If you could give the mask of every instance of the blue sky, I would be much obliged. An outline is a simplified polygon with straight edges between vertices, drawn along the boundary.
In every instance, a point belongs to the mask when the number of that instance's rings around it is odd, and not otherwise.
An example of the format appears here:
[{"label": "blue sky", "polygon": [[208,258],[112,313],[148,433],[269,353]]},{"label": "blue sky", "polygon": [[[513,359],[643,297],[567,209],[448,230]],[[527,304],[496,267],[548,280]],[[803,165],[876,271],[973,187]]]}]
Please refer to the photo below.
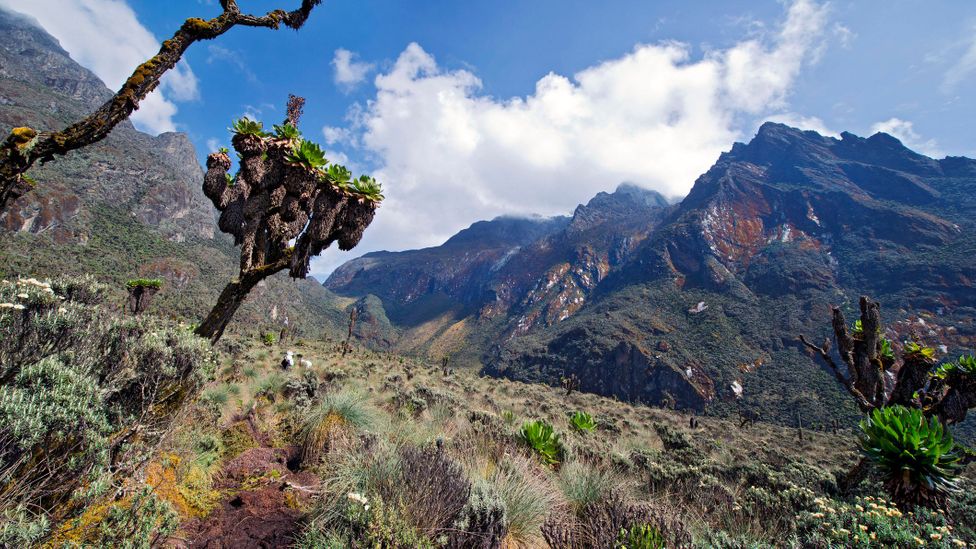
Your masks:
[{"label": "blue sky", "polygon": [[[214,41],[194,44],[181,67],[135,120],[146,131],[177,129],[190,135],[202,157],[216,144],[227,144],[229,121],[247,112],[270,123],[280,121],[288,92],[308,99],[303,125],[306,136],[323,142],[337,160],[380,177],[388,198],[360,247],[349,253],[327,251],[312,270],[322,276],[339,263],[373,249],[402,249],[436,244],[476,220],[503,214],[560,214],[627,179],[678,199],[733,140],[748,140],[762,120],[773,119],[827,133],[888,131],[915,149],[935,156],[976,154],[972,122],[976,117],[976,1],[734,1],[380,0],[326,0],[301,31],[238,28]],[[215,0],[0,0],[0,4],[33,14],[80,61],[114,87],[188,16],[213,17],[220,11]],[[239,0],[243,10],[257,12],[296,5],[299,0]]]}]

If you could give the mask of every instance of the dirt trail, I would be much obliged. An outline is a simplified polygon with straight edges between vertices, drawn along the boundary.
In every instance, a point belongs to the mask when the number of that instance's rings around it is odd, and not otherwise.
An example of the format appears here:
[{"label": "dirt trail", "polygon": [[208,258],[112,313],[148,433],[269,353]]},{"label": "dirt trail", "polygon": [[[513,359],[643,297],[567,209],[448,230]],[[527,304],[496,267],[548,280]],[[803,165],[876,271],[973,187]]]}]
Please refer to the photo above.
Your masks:
[{"label": "dirt trail", "polygon": [[[316,475],[306,472],[297,472],[289,468],[289,464],[295,462],[298,448],[273,448],[263,445],[245,451],[225,464],[215,483],[215,489],[225,495],[218,506],[205,518],[187,520],[165,546],[175,549],[189,549],[202,548],[213,549],[274,548],[291,546],[300,528],[305,512],[311,505],[311,493],[319,483]],[[265,437],[254,436],[261,445]]]}]

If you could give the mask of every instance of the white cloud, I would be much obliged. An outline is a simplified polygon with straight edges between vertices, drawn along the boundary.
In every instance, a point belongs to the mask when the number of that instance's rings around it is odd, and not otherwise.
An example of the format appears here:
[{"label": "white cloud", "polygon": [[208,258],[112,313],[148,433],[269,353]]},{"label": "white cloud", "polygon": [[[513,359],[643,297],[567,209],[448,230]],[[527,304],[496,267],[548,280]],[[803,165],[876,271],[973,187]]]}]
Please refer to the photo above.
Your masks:
[{"label": "white cloud", "polygon": [[976,25],[970,29],[971,35],[966,41],[966,48],[959,60],[946,72],[943,82],[943,91],[950,92],[963,81],[976,71]]},{"label": "white cloud", "polygon": [[893,117],[888,120],[876,123],[871,127],[870,132],[872,135],[879,132],[883,132],[897,138],[908,148],[933,158],[941,158],[946,155],[939,147],[935,139],[923,139],[914,129],[912,122]]},{"label": "white cloud", "polygon": [[357,61],[358,55],[348,50],[340,48],[335,51],[332,65],[334,68],[334,81],[339,87],[345,91],[350,91],[360,84],[365,81],[367,74],[374,68],[373,64]]},{"label": "white cloud", "polygon": [[846,49],[850,48],[853,42],[857,38],[857,34],[848,27],[840,23],[834,23],[832,31],[840,46]]},{"label": "white cloud", "polygon": [[[824,136],[835,137],[839,137],[839,132],[829,129],[820,117],[810,116],[805,116],[801,114],[793,112],[784,112],[769,116],[764,120],[780,123],[803,130],[812,130]],[[756,129],[759,129],[757,124]]]},{"label": "white cloud", "polygon": [[[45,28],[78,63],[90,69],[112,89],[117,91],[137,66],[157,53],[161,44],[138,20],[135,13],[124,0],[76,0],[69,2],[62,0],[0,0],[0,6],[32,16]],[[138,128],[151,133],[157,133],[176,130],[173,118],[178,109],[172,101],[187,101],[199,98],[196,77],[187,63],[181,62],[163,77],[161,86],[141,103],[140,108],[130,118]]]},{"label": "white cloud", "polygon": [[[689,46],[674,42],[637,45],[630,53],[585,69],[571,77],[550,73],[539,80],[532,95],[501,100],[482,93],[480,79],[468,70],[445,70],[418,44],[409,44],[389,71],[376,77],[377,95],[356,113],[352,139],[379,161],[375,175],[384,183],[387,198],[359,248],[348,255],[329,250],[316,265],[315,272],[327,272],[340,262],[370,250],[434,245],[472,222],[504,214],[564,214],[602,190],[612,189],[618,182],[631,181],[673,197],[684,196],[695,181],[756,119],[785,109],[792,85],[802,67],[820,51],[827,24],[827,8],[810,0],[796,0],[789,7],[785,22],[755,34],[727,49],[712,51],[695,60]],[[325,135],[336,140],[343,134],[333,127]]]},{"label": "white cloud", "polygon": [[208,45],[208,51],[207,64],[225,64],[233,66],[239,72],[251,83],[258,81],[256,74],[251,69],[245,61],[241,53],[215,44]]}]

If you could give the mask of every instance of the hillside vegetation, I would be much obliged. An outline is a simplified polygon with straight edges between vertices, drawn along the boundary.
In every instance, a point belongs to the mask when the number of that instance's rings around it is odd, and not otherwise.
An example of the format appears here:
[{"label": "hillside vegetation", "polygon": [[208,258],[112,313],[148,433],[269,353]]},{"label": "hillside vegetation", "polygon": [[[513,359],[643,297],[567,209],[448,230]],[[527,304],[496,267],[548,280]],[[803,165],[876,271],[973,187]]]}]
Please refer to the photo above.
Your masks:
[{"label": "hillside vegetation", "polygon": [[[190,379],[210,379],[183,407],[168,408],[166,427],[154,421],[153,437],[134,437],[140,458],[134,467],[119,469],[96,452],[70,501],[35,494],[34,505],[4,506],[0,534],[3,545],[43,540],[49,547],[128,545],[198,546],[397,547],[908,547],[955,547],[976,542],[976,502],[971,469],[950,501],[950,515],[918,508],[909,513],[887,503],[880,479],[870,480],[849,496],[837,496],[837,479],[858,459],[854,424],[839,425],[837,433],[707,418],[542,385],[480,377],[471,372],[394,354],[348,348],[340,341],[308,338],[270,345],[253,337],[230,337],[220,345],[216,368],[189,362]],[[50,372],[92,372],[103,389],[93,393],[99,400],[72,407],[92,419],[73,424],[73,436],[53,425],[61,415],[23,404],[4,387],[0,409],[21,419],[7,425],[35,425],[33,432],[61,432],[70,439],[97,442],[120,432],[143,432],[139,402],[112,400],[120,379],[139,380],[167,355],[144,354],[143,331],[128,329],[108,348],[128,350],[129,363],[94,351],[86,361],[63,350],[43,354],[74,369]],[[69,314],[103,318],[97,326],[156,326],[192,343],[196,338],[147,315],[137,321],[117,319],[84,284],[39,282],[26,301],[16,295],[26,283],[7,283],[3,298],[26,308],[5,307],[0,317],[6,323],[33,308],[44,294],[63,304],[36,326]],[[84,324],[58,324],[71,342],[101,330]],[[56,385],[47,400],[65,398],[84,378]],[[132,365],[99,381],[96,372],[114,364]],[[3,486],[17,485],[17,471],[5,466]],[[31,357],[21,359],[21,372],[40,371]],[[284,370],[281,363],[286,350],[292,350],[295,364]],[[25,449],[35,435],[20,434]],[[82,462],[68,460],[64,474]]]}]

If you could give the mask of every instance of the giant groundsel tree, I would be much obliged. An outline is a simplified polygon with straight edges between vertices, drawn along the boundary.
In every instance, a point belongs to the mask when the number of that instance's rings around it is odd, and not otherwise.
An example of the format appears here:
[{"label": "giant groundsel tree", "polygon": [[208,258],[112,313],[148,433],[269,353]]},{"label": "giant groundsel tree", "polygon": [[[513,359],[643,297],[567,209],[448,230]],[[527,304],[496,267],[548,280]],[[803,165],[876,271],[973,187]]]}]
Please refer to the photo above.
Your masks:
[{"label": "giant groundsel tree", "polygon": [[819,347],[801,336],[802,343],[822,359],[868,417],[861,425],[862,434],[861,443],[865,456],[840,482],[842,491],[850,490],[866,477],[872,464],[884,475],[893,499],[903,506],[920,505],[944,507],[959,461],[969,460],[958,455],[961,451],[954,443],[947,427],[965,420],[969,409],[976,407],[976,359],[964,356],[955,361],[937,366],[936,351],[917,341],[905,341],[898,354],[893,343],[884,336],[879,304],[866,297],[860,297],[860,319],[850,325],[838,306],[833,309],[832,326],[837,346],[837,353],[847,369],[843,372],[834,359],[829,338]]},{"label": "giant groundsel tree", "polygon": [[288,118],[271,132],[266,132],[262,123],[244,118],[234,122],[232,144],[239,157],[239,172],[230,176],[231,159],[226,149],[208,155],[203,191],[221,213],[218,222],[220,230],[233,236],[236,245],[241,247],[239,277],[225,287],[213,309],[199,327],[196,333],[216,342],[251,289],[267,277],[287,269],[293,278],[307,277],[311,259],[336,242],[341,250],[349,250],[357,245],[383,197],[380,185],[367,175],[354,180],[348,169],[336,164],[329,164],[320,146],[303,138],[297,128],[305,100],[291,95],[288,105]]}]

